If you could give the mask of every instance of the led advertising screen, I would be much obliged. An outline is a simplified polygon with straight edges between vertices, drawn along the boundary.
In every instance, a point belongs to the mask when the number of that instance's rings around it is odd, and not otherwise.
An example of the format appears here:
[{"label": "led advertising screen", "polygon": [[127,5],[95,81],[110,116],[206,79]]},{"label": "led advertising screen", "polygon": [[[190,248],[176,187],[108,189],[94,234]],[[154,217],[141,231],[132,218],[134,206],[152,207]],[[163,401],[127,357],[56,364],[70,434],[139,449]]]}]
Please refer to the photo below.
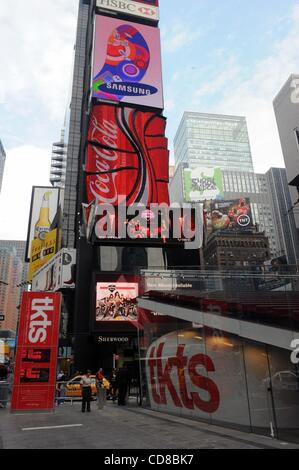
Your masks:
[{"label": "led advertising screen", "polygon": [[158,28],[143,25],[127,21],[96,15],[93,72],[92,96],[100,100],[106,100],[118,103],[127,103],[155,108],[164,109],[161,61],[160,32]]},{"label": "led advertising screen", "polygon": [[128,206],[134,203],[142,203],[147,206],[152,203],[162,203],[169,204],[169,194],[168,190],[169,176],[169,160],[168,141],[165,136],[166,122],[165,118],[153,112],[145,112],[129,108],[123,108],[105,104],[93,108],[90,119],[86,162],[87,194],[88,204],[96,199],[98,203],[117,205],[122,204]]},{"label": "led advertising screen", "polygon": [[184,191],[186,202],[200,202],[208,200],[219,200],[224,198],[224,191],[222,177],[222,172],[220,168],[203,168],[202,167],[195,169],[183,169]]},{"label": "led advertising screen", "polygon": [[250,200],[247,198],[241,198],[237,200],[225,201],[218,201],[211,204],[210,223],[212,227],[212,231],[225,230],[244,230],[249,229],[253,227],[253,221],[250,203]]},{"label": "led advertising screen", "polygon": [[121,282],[111,283],[98,282],[96,287],[97,291],[96,302],[96,322],[112,322],[117,321],[134,322],[138,320],[137,304],[138,290],[138,283],[125,283]]},{"label": "led advertising screen", "polygon": [[54,406],[56,382],[56,373],[61,301],[61,294],[29,292],[31,293],[24,293],[22,299],[14,376],[14,382],[11,409],[14,411],[26,410],[27,411],[52,410]]},{"label": "led advertising screen", "polygon": [[121,15],[126,15],[133,16],[146,19],[147,21],[151,21],[157,23],[159,19],[159,15],[158,0],[97,0],[96,6],[99,10],[106,11],[110,12],[111,11],[119,13]]},{"label": "led advertising screen", "polygon": [[45,235],[51,231],[51,227],[58,210],[60,195],[60,191],[58,188],[48,187],[33,187],[32,194],[31,207],[29,219],[26,254],[26,261],[29,262],[31,257],[31,245],[33,240],[45,241]]}]

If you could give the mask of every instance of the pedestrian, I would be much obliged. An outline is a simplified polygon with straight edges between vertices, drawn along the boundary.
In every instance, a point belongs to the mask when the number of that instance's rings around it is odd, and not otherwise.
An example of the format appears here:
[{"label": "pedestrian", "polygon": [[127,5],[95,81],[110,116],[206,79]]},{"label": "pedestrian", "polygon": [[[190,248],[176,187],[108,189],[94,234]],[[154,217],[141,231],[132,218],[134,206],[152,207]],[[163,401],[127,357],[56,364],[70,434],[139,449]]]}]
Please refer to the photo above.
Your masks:
[{"label": "pedestrian", "polygon": [[124,406],[126,405],[126,401],[128,390],[130,380],[129,376],[129,372],[127,366],[123,366],[125,367],[120,368],[116,375],[116,383],[118,390],[118,406]]},{"label": "pedestrian", "polygon": [[98,372],[96,374],[96,381],[97,395],[97,399],[98,409],[103,409],[105,401],[105,391],[103,387],[103,383],[104,377],[103,370],[101,367]]},{"label": "pedestrian", "polygon": [[110,379],[111,389],[111,394],[113,402],[114,404],[117,399],[117,391],[118,391],[116,379],[117,375],[117,369],[113,369],[112,374]]},{"label": "pedestrian", "polygon": [[91,372],[89,369],[86,374],[82,377],[81,381],[82,399],[82,413],[85,413],[87,406],[87,412],[91,412],[91,408],[90,404],[92,399],[92,391],[91,384],[92,386]]}]

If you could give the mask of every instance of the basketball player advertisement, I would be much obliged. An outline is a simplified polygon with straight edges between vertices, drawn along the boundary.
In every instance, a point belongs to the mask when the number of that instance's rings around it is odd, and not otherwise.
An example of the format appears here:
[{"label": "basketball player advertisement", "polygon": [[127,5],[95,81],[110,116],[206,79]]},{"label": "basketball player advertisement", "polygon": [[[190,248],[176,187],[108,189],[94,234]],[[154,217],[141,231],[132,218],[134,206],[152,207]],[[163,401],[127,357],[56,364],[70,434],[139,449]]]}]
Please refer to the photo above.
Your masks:
[{"label": "basketball player advertisement", "polygon": [[96,318],[97,322],[105,321],[106,322],[116,321],[137,322],[138,320],[137,306],[138,288],[138,283],[101,283],[97,283]]},{"label": "basketball player advertisement", "polygon": [[143,25],[127,21],[97,15],[95,22],[94,64],[93,73],[92,97],[102,100],[127,103],[155,108],[162,110],[164,107],[161,62],[160,32],[158,28]]}]

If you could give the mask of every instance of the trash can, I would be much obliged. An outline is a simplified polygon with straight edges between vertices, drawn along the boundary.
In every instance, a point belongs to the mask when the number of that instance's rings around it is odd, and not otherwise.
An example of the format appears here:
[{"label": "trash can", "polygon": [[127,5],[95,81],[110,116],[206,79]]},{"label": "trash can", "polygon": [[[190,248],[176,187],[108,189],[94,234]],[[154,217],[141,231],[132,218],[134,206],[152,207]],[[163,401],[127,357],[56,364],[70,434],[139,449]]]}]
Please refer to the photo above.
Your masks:
[{"label": "trash can", "polygon": [[10,383],[1,381],[0,384],[0,407],[5,408],[7,406],[9,398],[9,384]]}]

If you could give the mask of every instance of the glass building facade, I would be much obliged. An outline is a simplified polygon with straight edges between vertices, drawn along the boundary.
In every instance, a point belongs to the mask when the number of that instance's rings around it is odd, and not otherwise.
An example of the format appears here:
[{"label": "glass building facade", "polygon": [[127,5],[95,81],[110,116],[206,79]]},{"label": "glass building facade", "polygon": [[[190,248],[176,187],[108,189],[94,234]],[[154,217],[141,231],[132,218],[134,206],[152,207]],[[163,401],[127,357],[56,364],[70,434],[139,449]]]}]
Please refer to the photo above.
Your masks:
[{"label": "glass building facade", "polygon": [[141,360],[142,406],[153,410],[190,418],[216,425],[225,426],[289,441],[299,442],[299,370],[292,342],[299,335],[298,298],[298,271],[294,269],[288,271],[260,271],[255,273],[243,271],[209,271],[197,273],[191,271],[155,272],[143,273],[145,294],[138,300],[143,322],[139,338]]},{"label": "glass building facade", "polygon": [[243,171],[254,172],[246,120],[244,117],[185,112],[174,140],[175,158],[176,165],[186,162],[191,169],[199,167],[212,168],[220,168],[223,170],[233,170],[237,171],[241,168]]}]

